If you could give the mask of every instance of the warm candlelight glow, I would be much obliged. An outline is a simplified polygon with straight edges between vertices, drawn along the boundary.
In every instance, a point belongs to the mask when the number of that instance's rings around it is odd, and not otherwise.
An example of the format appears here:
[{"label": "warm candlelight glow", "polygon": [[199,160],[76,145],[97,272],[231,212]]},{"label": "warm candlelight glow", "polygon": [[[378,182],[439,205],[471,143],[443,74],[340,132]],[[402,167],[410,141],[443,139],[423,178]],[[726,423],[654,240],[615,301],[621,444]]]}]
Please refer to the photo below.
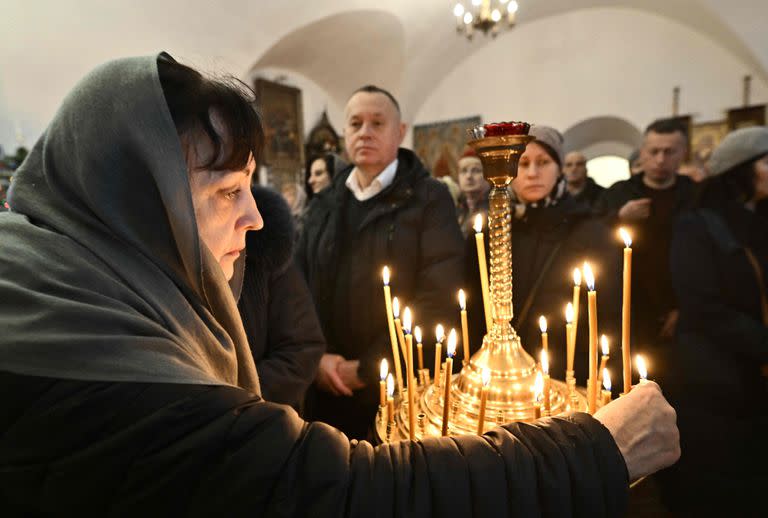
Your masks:
[{"label": "warm candlelight glow", "polygon": [[458,297],[460,309],[462,311],[466,310],[466,298],[465,293],[463,289],[460,289],[458,293]]},{"label": "warm candlelight glow", "polygon": [[395,387],[394,379],[391,373],[387,375],[386,381],[387,395],[390,397],[394,397]]},{"label": "warm candlelight glow", "polygon": [[382,270],[382,274],[383,284],[388,287],[390,280],[390,271],[388,267],[389,266],[384,266]]},{"label": "warm candlelight glow", "polygon": [[541,353],[541,365],[543,374],[545,375],[549,374],[549,365],[548,354],[546,350],[542,350]]},{"label": "warm candlelight glow", "polygon": [[481,377],[483,386],[486,387],[490,384],[491,378],[491,373],[489,369],[487,368],[483,368],[482,371]]},{"label": "warm candlelight glow", "polygon": [[483,228],[483,222],[482,215],[478,213],[475,218],[473,227],[476,233],[481,233]]},{"label": "warm candlelight glow", "polygon": [[457,335],[455,329],[452,328],[449,333],[447,345],[446,350],[446,355],[451,358],[453,358],[455,354],[457,345]]},{"label": "warm candlelight glow", "polygon": [[444,328],[441,323],[436,325],[435,333],[437,342],[438,342],[442,343],[445,337]]},{"label": "warm candlelight glow", "polygon": [[595,279],[591,268],[588,262],[584,262],[584,278],[587,285],[589,291],[595,291]]},{"label": "warm candlelight glow", "polygon": [[642,355],[637,355],[635,362],[636,367],[641,380],[647,380],[647,370],[646,363]]},{"label": "warm candlelight glow", "polygon": [[380,366],[380,377],[381,381],[383,381],[388,378],[389,372],[388,362],[386,359],[382,359]]},{"label": "warm candlelight glow", "polygon": [[621,237],[625,244],[625,248],[630,248],[632,243],[632,239],[630,233],[623,227],[619,229],[619,233]]},{"label": "warm candlelight glow", "polygon": [[603,384],[604,390],[610,392],[612,386],[609,372],[607,368],[603,368]]},{"label": "warm candlelight glow", "polygon": [[568,324],[572,324],[574,319],[574,311],[573,304],[569,302],[566,307],[565,313],[566,323]]},{"label": "warm candlelight glow", "polygon": [[405,307],[403,314],[402,323],[403,329],[406,334],[410,334],[411,330],[412,322],[412,318],[411,311],[409,307]]},{"label": "warm candlelight glow", "polygon": [[607,335],[602,334],[600,339],[602,354],[602,355],[607,356],[609,355],[609,342],[606,336]]},{"label": "warm candlelight glow", "polygon": [[414,337],[417,343],[421,343],[422,341],[422,332],[420,327],[415,325],[414,330]]},{"label": "warm candlelight glow", "polygon": [[547,332],[547,322],[546,317],[542,315],[539,319],[539,326],[542,334]]},{"label": "warm candlelight glow", "polygon": [[397,297],[393,297],[392,302],[392,312],[395,319],[399,318],[400,312],[400,306],[399,301]]},{"label": "warm candlelight glow", "polygon": [[536,375],[534,386],[534,395],[535,401],[539,402],[543,398],[544,384],[543,375],[539,370]]},{"label": "warm candlelight glow", "polygon": [[582,275],[580,270],[579,268],[575,268],[573,272],[573,278],[575,287],[576,286],[581,286],[582,279]]}]

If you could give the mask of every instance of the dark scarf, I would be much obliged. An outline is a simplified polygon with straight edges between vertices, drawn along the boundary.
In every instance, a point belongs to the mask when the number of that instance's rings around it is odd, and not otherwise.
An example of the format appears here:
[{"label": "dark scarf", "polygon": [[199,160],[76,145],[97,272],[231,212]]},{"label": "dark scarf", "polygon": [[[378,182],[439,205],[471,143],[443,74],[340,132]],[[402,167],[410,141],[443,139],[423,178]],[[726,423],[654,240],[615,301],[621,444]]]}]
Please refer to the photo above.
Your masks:
[{"label": "dark scarf", "polygon": [[230,288],[214,257],[199,239],[183,151],[158,78],[157,60],[173,58],[165,55],[115,60],[94,70],[72,90],[22,166],[17,170],[9,198],[13,213],[0,214],[0,369],[21,374],[94,381],[127,381],[234,385],[259,393],[258,379],[233,295],[242,279],[242,260]]}]

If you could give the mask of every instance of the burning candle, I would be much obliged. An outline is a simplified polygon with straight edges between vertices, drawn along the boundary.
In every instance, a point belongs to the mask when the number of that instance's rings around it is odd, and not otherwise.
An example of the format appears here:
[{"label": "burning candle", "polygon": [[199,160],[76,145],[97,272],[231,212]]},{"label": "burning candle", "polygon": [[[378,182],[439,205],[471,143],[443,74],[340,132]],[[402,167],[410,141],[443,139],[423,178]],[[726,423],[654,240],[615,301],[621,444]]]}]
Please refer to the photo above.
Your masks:
[{"label": "burning candle", "polygon": [[484,431],[485,418],[488,388],[491,380],[491,374],[489,368],[483,368],[482,373],[482,385],[480,399],[480,404],[478,418],[478,435],[482,435]]},{"label": "burning candle", "polygon": [[574,369],[575,341],[575,337],[573,332],[574,310],[573,304],[569,302],[566,307],[565,313],[566,323],[567,360],[566,369],[567,367],[566,377],[570,378],[574,377]]},{"label": "burning candle", "polygon": [[386,405],[386,381],[388,374],[388,363],[386,359],[382,359],[380,366],[380,406],[383,407]]},{"label": "burning candle", "polygon": [[537,371],[534,386],[534,419],[539,419],[541,416],[541,405],[543,396],[544,386],[543,376],[541,371]]},{"label": "burning candle", "polygon": [[402,325],[400,317],[400,306],[398,297],[394,297],[392,302],[394,321],[395,326],[399,344],[402,354],[405,360],[406,353],[405,348],[405,342]]},{"label": "burning candle", "polygon": [[542,315],[539,319],[539,325],[541,333],[542,349],[548,352],[548,341],[547,326],[547,322],[546,318]]},{"label": "burning candle", "polygon": [[394,393],[395,391],[394,380],[391,373],[387,377],[386,383],[387,385],[387,404],[388,420],[390,424],[394,422]]},{"label": "burning candle", "polygon": [[417,343],[418,368],[419,371],[422,371],[424,368],[423,355],[422,334],[420,326],[414,326],[414,337]]},{"label": "burning candle", "polygon": [[551,411],[551,381],[549,373],[549,363],[547,350],[543,349],[541,353],[541,364],[543,379],[543,385],[544,415],[550,415]]},{"label": "burning candle", "polygon": [[631,299],[631,282],[632,260],[631,237],[625,228],[620,228],[619,232],[625,244],[623,252],[623,282],[622,305],[622,349],[623,371],[624,392],[627,393],[631,390],[631,353],[630,349]]},{"label": "burning candle", "polygon": [[435,332],[436,336],[435,355],[434,378],[434,385],[439,387],[441,360],[442,356],[441,355],[442,343],[445,337],[444,333],[444,329],[441,324],[437,324]]},{"label": "burning candle", "polygon": [[489,290],[488,275],[484,241],[482,230],[483,226],[482,215],[478,214],[475,218],[474,225],[476,245],[479,265],[480,276],[482,293],[486,325],[486,331],[490,332],[492,328],[492,314]]},{"label": "burning candle", "polygon": [[642,384],[647,383],[647,368],[646,363],[643,356],[639,355],[636,355],[635,363],[640,378],[639,383]]},{"label": "burning candle", "polygon": [[406,347],[407,390],[408,402],[409,432],[409,437],[411,441],[415,440],[416,423],[415,419],[415,400],[414,373],[411,327],[412,321],[410,308],[406,307],[403,314],[403,329],[405,333]]},{"label": "burning candle", "polygon": [[466,298],[464,290],[460,289],[458,293],[462,331],[463,350],[464,354],[463,363],[468,363],[470,355],[469,347],[468,328],[466,305]]},{"label": "burning candle", "polygon": [[584,274],[588,289],[589,340],[589,369],[588,392],[588,406],[590,414],[594,414],[596,409],[598,384],[597,383],[597,343],[598,339],[597,316],[595,281],[593,273],[589,264],[584,262]]},{"label": "burning candle", "polygon": [[611,390],[611,381],[609,372],[607,368],[602,369],[602,381],[604,389],[602,391],[602,406],[606,405],[610,403],[612,399]]},{"label": "burning candle", "polygon": [[455,329],[451,329],[448,339],[446,350],[446,362],[444,386],[444,404],[443,409],[442,436],[448,436],[451,387],[452,371],[453,357],[455,353],[457,344],[457,337]]},{"label": "burning candle", "polygon": [[600,365],[599,372],[598,386],[602,384],[602,375],[607,366],[607,362],[609,358],[609,343],[607,338],[604,334],[600,336],[601,353],[602,351],[601,361]]},{"label": "burning candle", "polygon": [[382,276],[384,287],[385,302],[390,338],[398,386],[402,389],[404,388],[400,363],[400,352],[398,347],[397,336],[394,323],[393,308],[393,302],[391,296],[391,290],[389,285],[390,279],[390,269],[385,265],[382,271]]},{"label": "burning candle", "polygon": [[582,274],[580,268],[575,268],[573,272],[573,280],[574,282],[572,303],[574,312],[572,332],[574,344],[576,342],[578,326],[580,306],[580,290],[582,279]]}]

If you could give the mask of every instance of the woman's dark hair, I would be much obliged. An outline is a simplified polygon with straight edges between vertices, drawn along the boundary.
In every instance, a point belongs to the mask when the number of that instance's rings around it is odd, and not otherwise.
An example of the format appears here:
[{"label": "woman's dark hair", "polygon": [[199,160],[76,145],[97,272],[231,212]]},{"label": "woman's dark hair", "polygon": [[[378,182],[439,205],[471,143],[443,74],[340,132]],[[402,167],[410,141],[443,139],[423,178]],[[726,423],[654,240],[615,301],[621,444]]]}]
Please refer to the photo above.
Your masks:
[{"label": "woman's dark hair", "polygon": [[737,165],[721,175],[705,180],[702,184],[695,201],[695,207],[721,208],[724,204],[734,202],[743,203],[754,198],[755,194],[755,163],[763,158],[763,155]]},{"label": "woman's dark hair", "polygon": [[304,188],[307,195],[307,201],[311,199],[314,195],[314,194],[308,182],[310,176],[311,166],[316,160],[323,160],[325,163],[326,169],[330,178],[333,178],[334,174],[335,164],[333,155],[329,153],[326,154],[310,156],[306,163],[304,183]]},{"label": "woman's dark hair", "polygon": [[[159,77],[167,104],[178,134],[182,136],[195,131],[202,131],[209,139],[213,148],[213,152],[206,162],[196,166],[202,168],[228,171],[244,169],[252,155],[258,163],[264,143],[264,134],[260,118],[254,107],[255,95],[247,85],[233,77],[215,78],[207,78],[197,71],[172,59],[164,54],[158,60]],[[217,118],[224,126],[224,135],[220,135],[216,130],[211,119],[211,112],[215,113]]]}]

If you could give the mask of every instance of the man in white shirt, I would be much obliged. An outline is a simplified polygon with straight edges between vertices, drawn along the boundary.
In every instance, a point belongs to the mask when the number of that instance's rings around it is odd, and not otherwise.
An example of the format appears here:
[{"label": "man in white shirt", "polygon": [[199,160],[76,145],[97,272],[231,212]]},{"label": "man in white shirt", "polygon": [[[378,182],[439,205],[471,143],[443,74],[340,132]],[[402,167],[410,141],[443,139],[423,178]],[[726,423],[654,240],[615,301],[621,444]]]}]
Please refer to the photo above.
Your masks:
[{"label": "man in white shirt", "polygon": [[425,368],[434,365],[434,327],[439,322],[449,328],[456,316],[456,293],[463,283],[463,240],[456,220],[453,202],[446,187],[430,176],[413,152],[399,147],[406,132],[397,101],[388,91],[368,85],[354,93],[346,105],[344,133],[346,149],[353,166],[335,175],[333,185],[314,198],[308,209],[296,258],[310,286],[328,345],[328,351],[322,358],[317,379],[307,403],[307,417],[333,424],[352,437],[364,438],[373,420],[378,403],[378,364],[385,356],[392,367],[392,358],[382,289],[381,270],[386,265],[392,269],[392,293],[413,311],[415,322],[423,330]]}]

